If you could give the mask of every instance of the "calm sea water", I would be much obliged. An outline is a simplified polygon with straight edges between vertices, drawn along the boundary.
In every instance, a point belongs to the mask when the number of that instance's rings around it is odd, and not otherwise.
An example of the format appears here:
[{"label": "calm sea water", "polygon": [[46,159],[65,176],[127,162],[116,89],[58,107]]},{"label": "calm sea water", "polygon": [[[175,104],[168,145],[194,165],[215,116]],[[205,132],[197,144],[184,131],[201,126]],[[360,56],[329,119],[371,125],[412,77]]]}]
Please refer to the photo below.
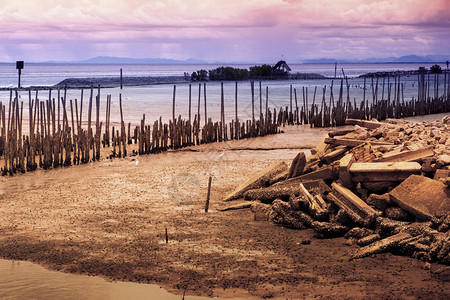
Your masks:
[{"label": "calm sea water", "polygon": [[[183,296],[172,294],[156,285],[150,284],[140,284],[128,282],[108,282],[98,277],[92,277],[84,275],[76,275],[50,271],[38,265],[29,262],[19,261],[12,261],[0,259],[0,299],[7,300],[32,299],[37,300],[57,299],[76,300],[82,299],[91,300],[98,300],[102,299],[113,300],[125,300],[129,299],[142,300],[146,299],[171,300],[179,300]],[[207,297],[190,296],[186,296],[185,300],[201,300],[212,299]],[[229,299],[244,300],[241,298],[226,298]]]},{"label": "calm sea water", "polygon": [[[122,67],[124,76],[183,76],[185,72],[189,73],[201,69],[209,70],[223,65],[133,65],[124,65],[108,64],[96,65],[74,64],[26,64],[22,72],[22,86],[36,85],[51,86],[67,78],[102,77],[118,77]],[[355,77],[368,72],[406,70],[415,70],[422,66],[429,68],[432,64],[424,64],[338,64],[337,75],[341,75],[342,67],[348,77]],[[334,76],[335,68],[335,64],[295,64],[290,66],[293,73],[299,72],[304,73],[317,73],[326,76]],[[17,71],[14,63],[8,64],[0,64],[0,87],[17,86]],[[229,65],[238,68],[247,68],[253,65]],[[445,63],[440,66],[445,69]]]},{"label": "calm sea water", "polygon": [[[219,65],[90,65],[46,64],[26,64],[22,74],[22,86],[34,86],[38,85],[51,86],[67,78],[102,77],[118,77],[122,67],[124,76],[182,76],[185,72],[190,73],[196,70],[203,69],[207,70],[219,67]],[[112,122],[120,121],[119,108],[119,97],[122,95],[125,121],[138,124],[144,113],[149,123],[161,117],[167,122],[172,115],[173,84],[168,84],[146,86],[105,89],[101,89],[101,111],[105,112],[106,95],[112,95]],[[255,82],[255,115],[259,116],[260,102],[264,110],[266,95],[266,87],[268,87],[268,105],[270,109],[284,107],[290,105],[290,85],[297,91],[297,102],[299,106],[303,105],[303,88],[308,99],[308,107],[314,102],[321,103],[323,95],[323,88],[326,87],[325,98],[328,104],[330,99],[331,80],[326,80],[303,80],[263,81],[259,90],[259,82]],[[364,98],[363,80],[356,77],[364,73],[382,71],[415,70],[422,66],[429,68],[433,64],[339,64],[338,69],[338,77],[342,74],[341,69],[343,68],[351,86],[349,93],[350,100],[358,103]],[[248,81],[238,83],[238,115],[241,120],[252,118],[252,100],[250,85]],[[220,116],[221,82],[207,82],[207,116],[217,120]],[[328,76],[334,76],[335,64],[298,64],[291,65],[292,73],[300,72],[305,73],[316,73]],[[176,91],[176,115],[180,115],[184,118],[188,118],[189,106],[189,84],[177,84]],[[235,82],[224,82],[225,114],[227,122],[235,116]],[[0,64],[0,87],[17,86],[17,71],[14,64]],[[415,76],[401,78],[404,85],[404,99],[409,100],[413,97],[417,97],[417,80]],[[191,90],[191,101],[192,117],[198,110],[199,87],[197,83],[192,83]],[[39,91],[38,98],[42,100],[57,97],[57,91],[52,89],[52,95],[47,91]],[[67,99],[81,101],[81,90],[68,90]],[[204,121],[204,92],[203,87],[200,95],[201,105],[200,110],[202,121]],[[10,96],[8,91],[0,91],[0,101],[7,104]],[[366,99],[372,102],[372,90],[370,86],[371,82],[367,81],[366,92]],[[335,80],[333,89],[334,99],[338,98],[340,80]],[[24,100],[24,108],[27,112],[28,93],[21,91],[18,96]],[[89,90],[84,90],[84,120],[86,120],[86,109]],[[382,89],[381,80],[378,87],[378,98],[381,99]],[[440,82],[440,94],[443,94],[443,75]],[[247,68],[251,65],[232,65],[234,67]],[[384,98],[387,98],[387,84],[384,91]],[[344,88],[344,99],[348,98]],[[295,96],[292,102],[295,109]],[[314,89],[317,93],[314,98]],[[33,91],[32,98],[36,96]]]}]

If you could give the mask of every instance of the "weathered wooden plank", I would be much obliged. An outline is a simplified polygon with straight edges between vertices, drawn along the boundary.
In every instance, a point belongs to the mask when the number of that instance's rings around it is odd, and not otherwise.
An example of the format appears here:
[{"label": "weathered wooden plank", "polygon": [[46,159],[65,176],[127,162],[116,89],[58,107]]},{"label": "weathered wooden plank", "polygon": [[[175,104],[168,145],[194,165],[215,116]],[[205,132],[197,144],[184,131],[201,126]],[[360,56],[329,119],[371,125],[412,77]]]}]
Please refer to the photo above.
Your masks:
[{"label": "weathered wooden plank", "polygon": [[372,145],[395,145],[392,143],[386,142],[372,141],[362,140],[352,139],[348,139],[340,138],[342,139],[332,138],[325,138],[325,143],[329,144],[338,145],[342,145],[346,146],[355,147],[360,145],[366,142],[371,144]]}]

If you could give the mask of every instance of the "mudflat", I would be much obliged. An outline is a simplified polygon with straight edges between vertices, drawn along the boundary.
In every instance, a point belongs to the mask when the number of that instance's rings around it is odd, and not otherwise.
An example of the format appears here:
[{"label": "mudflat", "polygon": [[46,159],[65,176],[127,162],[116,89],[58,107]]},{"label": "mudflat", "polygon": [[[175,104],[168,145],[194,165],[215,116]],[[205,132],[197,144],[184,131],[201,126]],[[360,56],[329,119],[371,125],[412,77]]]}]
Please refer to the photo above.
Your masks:
[{"label": "mudflat", "polygon": [[[288,164],[301,151],[314,147],[329,129],[311,129],[306,126],[290,126],[282,134],[251,139],[197,146],[182,150],[113,160],[104,159],[92,164],[0,178],[0,256],[4,258],[33,261],[52,269],[67,272],[100,276],[108,279],[158,284],[178,294],[230,297],[292,299],[319,297],[326,298],[422,298],[444,299],[450,297],[450,285],[432,276],[432,271],[442,266],[422,262],[412,258],[383,254],[357,260],[349,260],[357,246],[346,245],[345,239],[314,239],[312,230],[292,230],[264,221],[256,221],[249,209],[221,212],[216,209],[223,206],[222,198],[251,175],[275,162],[283,160]],[[204,214],[204,209],[209,175],[213,177],[209,212]]]}]

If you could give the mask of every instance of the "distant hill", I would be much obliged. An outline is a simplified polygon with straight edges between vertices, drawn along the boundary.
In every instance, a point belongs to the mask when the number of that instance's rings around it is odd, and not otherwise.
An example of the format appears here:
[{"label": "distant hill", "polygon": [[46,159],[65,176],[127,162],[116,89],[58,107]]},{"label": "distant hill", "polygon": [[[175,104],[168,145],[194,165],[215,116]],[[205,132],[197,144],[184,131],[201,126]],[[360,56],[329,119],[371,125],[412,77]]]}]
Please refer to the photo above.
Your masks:
[{"label": "distant hill", "polygon": [[169,59],[159,58],[142,58],[140,59],[121,57],[101,56],[97,56],[89,59],[76,61],[48,61],[44,63],[57,63],[80,64],[206,64],[206,62],[201,60],[194,59],[180,60]]},{"label": "distant hill", "polygon": [[[238,65],[242,64],[247,65],[255,65],[267,63],[271,64],[271,62],[259,62],[261,63],[239,61],[229,62],[221,62],[217,61],[213,62],[209,62],[202,60],[192,58],[185,60],[180,60],[161,58],[134,58],[105,56],[98,56],[89,59],[76,61],[54,61],[28,62],[25,63],[38,64],[116,64],[120,65],[131,64],[150,64],[173,65],[186,65],[190,64],[213,65]],[[391,63],[439,63],[443,64],[448,60],[450,60],[450,55],[446,56],[442,55],[431,55],[423,56],[409,55],[408,56],[381,58],[351,59],[322,58],[316,59],[293,59],[287,63],[296,64],[331,64],[335,63],[362,64]],[[14,62],[0,62],[0,64],[11,64]]]},{"label": "distant hill", "polygon": [[362,64],[367,63],[424,63],[444,63],[448,60],[450,60],[450,56],[438,55],[419,56],[413,55],[409,55],[407,56],[396,57],[382,58],[371,58],[356,60],[358,59],[330,59],[326,58],[316,59],[311,59],[303,60],[303,63],[314,64],[328,64],[337,62],[340,63],[358,63]]}]

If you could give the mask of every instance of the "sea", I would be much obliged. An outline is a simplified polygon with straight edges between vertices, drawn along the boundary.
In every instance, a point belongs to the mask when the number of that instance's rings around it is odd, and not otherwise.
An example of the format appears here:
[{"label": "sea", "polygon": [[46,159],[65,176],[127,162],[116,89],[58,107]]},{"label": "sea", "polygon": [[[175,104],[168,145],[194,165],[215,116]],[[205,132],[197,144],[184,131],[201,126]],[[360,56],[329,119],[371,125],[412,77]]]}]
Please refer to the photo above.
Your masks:
[{"label": "sea", "polygon": [[[162,118],[166,122],[171,118],[174,93],[176,102],[175,114],[187,119],[189,115],[189,99],[190,97],[191,118],[200,111],[201,118],[204,122],[205,108],[205,87],[203,83],[194,82],[190,83],[167,84],[101,89],[101,111],[105,111],[106,95],[111,95],[112,102],[111,121],[117,123],[120,119],[119,98],[123,99],[124,120],[138,125],[144,114],[149,122]],[[119,77],[121,68],[124,76],[136,77],[145,76],[182,76],[201,69],[208,70],[223,66],[210,64],[205,65],[191,64],[161,65],[147,64],[143,65],[95,64],[46,64],[26,62],[20,78],[22,87],[39,86],[50,87],[68,78]],[[268,80],[254,83],[253,103],[255,116],[259,116],[260,111],[265,111],[265,103],[267,99],[269,109],[290,106],[291,92],[291,85],[294,110],[296,95],[299,108],[307,98],[308,107],[315,103],[321,103],[323,96],[329,104],[331,87],[333,86],[334,100],[338,97],[341,79],[318,79],[314,80]],[[315,73],[329,77],[346,75],[350,86],[349,97],[352,102],[360,103],[363,98],[372,102],[373,93],[371,86],[372,82],[367,79],[365,92],[363,80],[358,76],[368,73],[384,71],[400,71],[416,70],[420,67],[430,68],[434,63],[403,63],[401,64],[338,64],[335,70],[335,64],[293,64],[291,73]],[[251,85],[248,80],[237,83],[238,116],[241,120],[250,119],[253,113]],[[221,82],[206,82],[206,104],[207,116],[215,119],[220,118]],[[18,86],[18,74],[15,63],[2,63],[0,67],[0,88],[13,88]],[[226,121],[235,116],[236,86],[235,82],[223,82]],[[417,76],[406,77],[402,77],[404,99],[409,100],[413,97],[417,97]],[[66,98],[80,103],[83,94],[84,107],[86,108],[90,90],[68,90]],[[37,97],[40,101],[58,97],[58,90],[52,89],[51,91],[39,90]],[[378,99],[382,97],[387,98],[387,81],[383,91],[381,79],[378,83]],[[19,96],[24,102],[24,108],[27,112],[29,91],[20,91]],[[10,91],[4,90],[0,92],[0,102],[9,103]],[[439,83],[440,95],[444,90],[444,80],[442,75]],[[253,65],[224,65],[239,68],[248,68]],[[31,94],[33,100],[37,96],[34,90]],[[347,99],[347,91],[344,87],[344,99]],[[63,97],[63,91],[59,91],[59,97]],[[393,95],[393,78],[391,78],[392,90]],[[445,64],[439,64],[445,70]],[[88,112],[84,108],[83,115]],[[99,91],[95,90],[94,95]]]}]

